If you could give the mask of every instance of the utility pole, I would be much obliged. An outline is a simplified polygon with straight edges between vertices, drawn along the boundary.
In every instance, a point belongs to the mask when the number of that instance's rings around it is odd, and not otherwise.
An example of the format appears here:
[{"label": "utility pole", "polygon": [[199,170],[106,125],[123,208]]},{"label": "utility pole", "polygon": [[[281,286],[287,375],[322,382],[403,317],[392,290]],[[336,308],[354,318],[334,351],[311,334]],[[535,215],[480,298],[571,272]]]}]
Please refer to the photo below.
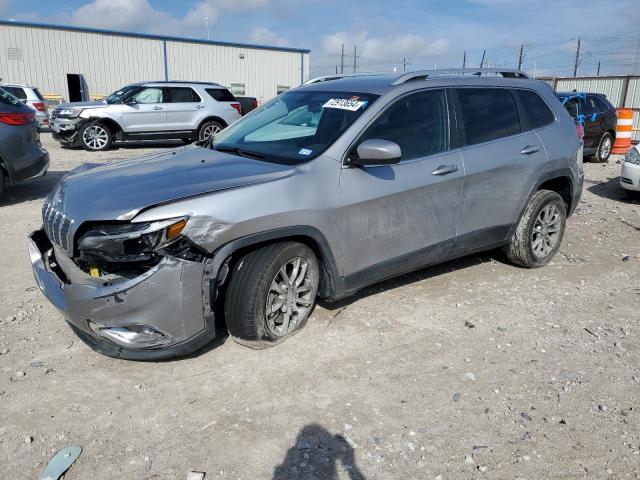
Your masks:
[{"label": "utility pole", "polygon": [[403,59],[402,66],[403,64],[403,72],[406,72],[406,67],[409,63],[406,58],[405,56]]},{"label": "utility pole", "polygon": [[353,73],[355,74],[357,70],[357,47],[358,46],[354,45],[354,58],[353,69]]},{"label": "utility pole", "polygon": [[338,65],[336,65],[335,68],[335,73],[337,76],[338,72]]},{"label": "utility pole", "polygon": [[343,74],[344,72],[344,44],[342,44],[341,53],[341,58],[340,73]]},{"label": "utility pole", "polygon": [[523,61],[524,57],[524,45],[521,45],[520,47],[518,65],[518,70],[521,70],[522,68]]},{"label": "utility pole", "polygon": [[581,39],[582,38],[578,37],[575,61],[573,75],[575,77],[577,77],[578,73],[578,69],[580,64],[580,55],[581,43]]},{"label": "utility pole", "polygon": [[210,36],[209,23],[208,15],[206,16],[205,17],[206,26],[207,34],[207,40],[210,40]]},{"label": "utility pole", "polygon": [[485,57],[486,53],[486,50],[483,50],[483,53],[480,65],[480,68],[483,68],[484,64]]},{"label": "utility pole", "polygon": [[463,69],[466,68],[466,52],[467,51],[463,52],[463,60],[462,67]]},{"label": "utility pole", "polygon": [[598,61],[597,70],[597,75],[595,76],[600,76],[600,71],[601,63],[602,62]]}]

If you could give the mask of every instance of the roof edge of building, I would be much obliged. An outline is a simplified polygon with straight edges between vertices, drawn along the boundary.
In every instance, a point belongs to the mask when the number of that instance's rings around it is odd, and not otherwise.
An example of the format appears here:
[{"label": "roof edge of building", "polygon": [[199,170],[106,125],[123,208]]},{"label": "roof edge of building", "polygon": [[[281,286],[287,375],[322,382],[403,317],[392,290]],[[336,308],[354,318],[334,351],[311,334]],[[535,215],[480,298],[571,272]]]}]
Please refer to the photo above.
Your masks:
[{"label": "roof edge of building", "polygon": [[306,54],[310,53],[311,49],[244,43],[232,42],[183,37],[163,35],[138,33],[132,32],[67,25],[11,20],[0,20],[0,26],[16,26],[21,27],[71,31],[85,33],[103,34],[155,40],[202,44],[209,45],[276,51],[299,53]]}]

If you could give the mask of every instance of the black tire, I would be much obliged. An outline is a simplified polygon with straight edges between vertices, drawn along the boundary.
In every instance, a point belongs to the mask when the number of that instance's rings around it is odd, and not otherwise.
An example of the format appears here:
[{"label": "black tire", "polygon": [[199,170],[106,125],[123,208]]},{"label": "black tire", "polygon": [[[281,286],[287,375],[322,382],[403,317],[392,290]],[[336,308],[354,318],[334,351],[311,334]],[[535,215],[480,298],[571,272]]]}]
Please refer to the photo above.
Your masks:
[{"label": "black tire", "polygon": [[[505,250],[506,255],[511,262],[517,265],[528,268],[538,268],[547,264],[559,249],[565,229],[567,213],[567,207],[562,197],[557,192],[546,190],[540,190],[534,194],[516,228]],[[557,212],[559,216],[554,224],[553,233],[549,230],[549,237],[555,242],[551,247],[545,240],[547,227],[536,228],[536,223],[543,210],[549,206],[551,208],[544,213],[550,211]],[[538,252],[534,251],[534,244],[538,244]],[[548,249],[543,253],[539,248]],[[545,243],[541,248],[539,241]],[[534,239],[534,229],[537,231]],[[540,221],[544,223],[544,218]],[[557,224],[557,233],[555,232]]]},{"label": "black tire", "polygon": [[[318,261],[312,250],[303,244],[295,242],[282,242],[262,247],[243,256],[233,267],[225,298],[225,315],[228,331],[235,341],[249,347],[259,349],[274,346],[300,331],[306,324],[315,304],[320,272]],[[296,317],[291,312],[289,315],[291,330],[277,332],[279,318],[281,326],[284,326],[286,312],[279,310],[267,317],[267,302],[275,297],[271,289],[272,282],[281,277],[279,271],[298,259],[306,260],[307,268],[303,276],[303,285],[309,288],[305,301],[309,303],[308,309],[301,315],[294,309]],[[285,309],[289,304],[285,293],[285,299],[281,301]]]},{"label": "black tire", "polygon": [[211,129],[214,131],[213,135],[215,136],[217,133],[225,128],[222,124],[216,121],[210,120],[212,121],[207,121],[201,125],[198,131],[198,140],[201,141],[205,140],[210,137],[209,133]]},{"label": "black tire", "polygon": [[[607,162],[610,156],[613,145],[613,138],[610,132],[605,132],[598,143],[597,150],[592,158],[595,163],[603,163]],[[605,146],[608,145],[608,147]]]},{"label": "black tire", "polygon": [[90,122],[83,126],[78,133],[79,143],[85,150],[92,151],[105,151],[111,148],[113,140],[113,136],[111,130],[106,124],[99,122]]}]

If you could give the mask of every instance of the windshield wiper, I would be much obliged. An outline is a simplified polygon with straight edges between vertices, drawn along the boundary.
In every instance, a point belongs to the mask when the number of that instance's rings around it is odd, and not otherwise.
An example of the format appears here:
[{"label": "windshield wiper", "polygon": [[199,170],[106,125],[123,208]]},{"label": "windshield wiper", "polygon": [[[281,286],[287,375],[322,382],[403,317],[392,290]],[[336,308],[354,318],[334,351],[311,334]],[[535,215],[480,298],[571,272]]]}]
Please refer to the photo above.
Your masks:
[{"label": "windshield wiper", "polygon": [[214,146],[215,150],[226,153],[231,153],[239,156],[256,159],[264,159],[265,156],[262,154],[245,150],[238,147]]}]

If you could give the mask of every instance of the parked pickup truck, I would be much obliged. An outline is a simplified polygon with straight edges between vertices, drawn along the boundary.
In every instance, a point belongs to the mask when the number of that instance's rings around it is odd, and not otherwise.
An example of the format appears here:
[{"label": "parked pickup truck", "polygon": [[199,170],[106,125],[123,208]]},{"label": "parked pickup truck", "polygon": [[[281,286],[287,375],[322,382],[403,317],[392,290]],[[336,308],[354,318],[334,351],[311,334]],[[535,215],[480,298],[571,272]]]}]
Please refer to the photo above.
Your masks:
[{"label": "parked pickup truck", "polygon": [[241,106],[241,113],[243,116],[257,108],[258,104],[256,97],[236,96],[235,98]]}]

